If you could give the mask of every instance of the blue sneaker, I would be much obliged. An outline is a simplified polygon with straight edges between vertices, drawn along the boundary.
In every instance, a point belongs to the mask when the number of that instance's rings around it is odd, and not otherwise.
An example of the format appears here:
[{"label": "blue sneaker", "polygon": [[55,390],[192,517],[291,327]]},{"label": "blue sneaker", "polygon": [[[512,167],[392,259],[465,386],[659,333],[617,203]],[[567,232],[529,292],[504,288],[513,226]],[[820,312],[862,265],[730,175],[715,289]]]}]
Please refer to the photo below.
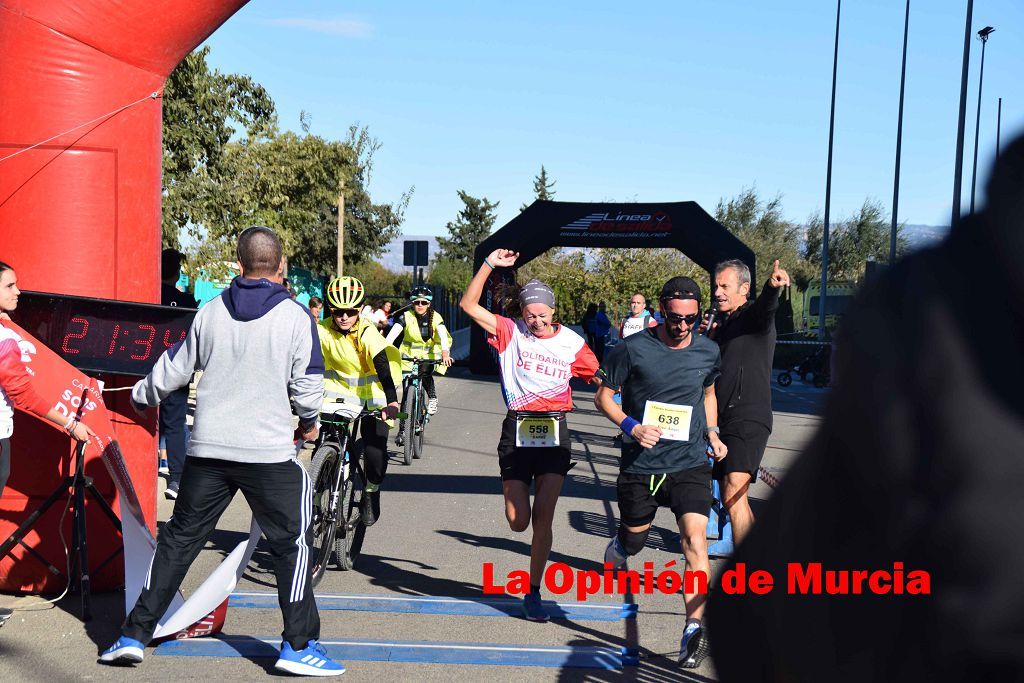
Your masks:
[{"label": "blue sneaker", "polygon": [[275,665],[276,669],[297,675],[308,676],[331,676],[342,675],[345,671],[345,667],[340,663],[330,659],[322,645],[316,641],[309,640],[305,649],[298,651],[293,650],[287,641],[282,642],[279,658]]},{"label": "blue sneaker", "polygon": [[122,635],[115,643],[101,653],[99,661],[104,663],[124,665],[125,664],[135,664],[143,661],[144,645],[142,642]]},{"label": "blue sneaker", "polygon": [[547,622],[550,618],[542,604],[539,592],[531,591],[524,596],[522,606],[524,617],[528,620],[536,622]]},{"label": "blue sneaker", "polygon": [[680,642],[680,650],[678,662],[682,668],[698,668],[703,661],[710,653],[710,647],[706,631],[699,623],[690,621],[687,625]]},{"label": "blue sneaker", "polygon": [[605,550],[604,557],[604,562],[611,564],[613,569],[619,569],[625,565],[628,556],[616,534],[609,542]]}]

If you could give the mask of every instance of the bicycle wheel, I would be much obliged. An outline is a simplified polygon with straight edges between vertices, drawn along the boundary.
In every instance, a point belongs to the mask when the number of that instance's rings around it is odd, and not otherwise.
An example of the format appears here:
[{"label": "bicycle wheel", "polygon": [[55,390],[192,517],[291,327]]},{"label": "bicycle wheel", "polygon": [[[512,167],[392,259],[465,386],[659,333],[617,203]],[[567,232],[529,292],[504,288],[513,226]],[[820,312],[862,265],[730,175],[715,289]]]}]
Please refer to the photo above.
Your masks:
[{"label": "bicycle wheel", "polygon": [[316,586],[322,578],[333,552],[337,521],[337,510],[330,510],[331,494],[338,469],[341,463],[340,453],[336,445],[328,444],[317,449],[311,461],[310,479],[313,483],[312,517],[311,524],[312,528],[313,544],[310,550],[313,561],[312,568],[312,586]]},{"label": "bicycle wheel", "polygon": [[424,449],[424,438],[426,427],[428,422],[426,412],[426,408],[428,399],[426,390],[421,386],[419,390],[419,404],[417,407],[417,412],[416,427],[414,437],[414,448],[413,457],[418,459],[423,457]]},{"label": "bicycle wheel", "polygon": [[339,515],[340,521],[334,543],[334,550],[338,565],[341,570],[346,571],[353,569],[354,565],[362,546],[365,535],[366,528],[360,521],[360,506],[364,490],[362,471],[357,464],[352,464],[349,478],[344,484],[340,503]]},{"label": "bicycle wheel", "polygon": [[417,417],[414,413],[415,397],[418,390],[410,386],[406,392],[403,408],[403,412],[407,414],[407,418],[404,420],[403,447],[404,465],[411,465],[415,447],[414,443],[415,435],[415,425],[417,421]]}]

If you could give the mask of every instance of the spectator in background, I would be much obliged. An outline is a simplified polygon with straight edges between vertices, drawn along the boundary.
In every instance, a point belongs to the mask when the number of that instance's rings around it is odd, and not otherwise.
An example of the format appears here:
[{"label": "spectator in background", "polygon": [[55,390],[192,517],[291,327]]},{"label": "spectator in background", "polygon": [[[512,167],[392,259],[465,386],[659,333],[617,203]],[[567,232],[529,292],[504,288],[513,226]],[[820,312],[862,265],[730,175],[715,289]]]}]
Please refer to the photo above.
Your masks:
[{"label": "spectator in background", "polygon": [[629,305],[629,315],[622,320],[619,327],[619,334],[621,340],[631,335],[644,330],[649,327],[656,327],[658,324],[647,308],[646,298],[641,293],[635,293],[631,298]]},{"label": "spectator in background", "polygon": [[312,317],[315,321],[319,321],[320,319],[323,307],[323,302],[321,298],[314,296],[309,299],[308,308]]},{"label": "spectator in background", "polygon": [[603,361],[605,347],[611,330],[612,324],[606,313],[606,306],[605,302],[601,302],[598,307],[593,319],[593,327],[594,343],[592,348],[599,362]]},{"label": "spectator in background", "polygon": [[296,300],[297,298],[297,292],[292,283],[288,278],[283,278],[283,284],[291,299]]},{"label": "spectator in background", "polygon": [[580,324],[584,334],[588,347],[593,350],[595,348],[594,325],[594,321],[597,311],[597,304],[589,303],[581,319]]},{"label": "spectator in background", "polygon": [[389,325],[390,312],[393,304],[387,300],[379,302],[373,313],[373,321],[377,326],[380,331],[385,330]]},{"label": "spectator in background", "polygon": [[367,300],[367,302],[360,311],[359,316],[365,320],[376,325],[375,312],[379,307],[379,299]]},{"label": "spectator in background", "polygon": [[[158,419],[160,440],[163,445],[160,455],[159,472],[168,476],[168,482],[165,491],[165,498],[174,501],[177,497],[186,455],[187,439],[187,417],[189,386],[187,382],[184,386],[170,393],[159,405]],[[169,248],[163,250],[161,257],[161,305],[198,309],[198,304],[194,297],[177,289],[176,282],[180,279],[183,256],[177,249]]]}]

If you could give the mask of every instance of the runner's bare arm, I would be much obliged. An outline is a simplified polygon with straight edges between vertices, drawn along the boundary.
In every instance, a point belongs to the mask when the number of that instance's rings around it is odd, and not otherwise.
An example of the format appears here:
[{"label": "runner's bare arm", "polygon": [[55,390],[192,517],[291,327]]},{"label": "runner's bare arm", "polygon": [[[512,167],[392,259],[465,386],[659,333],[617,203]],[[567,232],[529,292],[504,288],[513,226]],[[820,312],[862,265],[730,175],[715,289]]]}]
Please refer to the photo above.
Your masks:
[{"label": "runner's bare arm", "polygon": [[704,389],[704,406],[708,429],[708,439],[714,452],[715,461],[725,459],[728,450],[726,446],[719,437],[718,433],[711,431],[711,428],[718,426],[718,408],[717,397],[714,384],[712,384]]},{"label": "runner's bare arm", "polygon": [[497,329],[497,320],[494,314],[478,303],[483,292],[483,287],[493,268],[502,267],[511,267],[519,256],[518,252],[505,249],[497,249],[486,258],[484,263],[471,280],[460,301],[460,307],[469,317],[489,334],[495,334]]},{"label": "runner's bare arm", "polygon": [[615,403],[614,398],[615,390],[606,384],[601,384],[595,394],[595,405],[609,420],[618,426],[627,417],[625,413],[618,404]]}]

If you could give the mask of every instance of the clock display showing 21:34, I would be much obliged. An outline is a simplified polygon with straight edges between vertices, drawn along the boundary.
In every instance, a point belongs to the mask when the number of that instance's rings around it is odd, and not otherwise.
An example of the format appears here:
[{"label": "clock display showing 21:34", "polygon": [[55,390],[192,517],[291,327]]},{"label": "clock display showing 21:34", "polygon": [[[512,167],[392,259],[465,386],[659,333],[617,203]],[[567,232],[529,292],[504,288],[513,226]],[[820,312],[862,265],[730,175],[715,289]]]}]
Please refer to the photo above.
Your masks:
[{"label": "clock display showing 21:34", "polygon": [[196,310],[130,302],[24,291],[19,300],[16,322],[77,368],[86,371],[145,376],[164,351],[185,340]]},{"label": "clock display showing 21:34", "polygon": [[70,319],[67,332],[61,342],[61,351],[64,356],[75,355],[84,352],[90,356],[96,356],[100,351],[111,357],[123,357],[126,353],[131,360],[143,361],[155,360],[154,354],[158,355],[167,349],[184,340],[188,330],[176,326],[158,325],[126,321],[115,322],[81,316],[75,316]]}]

